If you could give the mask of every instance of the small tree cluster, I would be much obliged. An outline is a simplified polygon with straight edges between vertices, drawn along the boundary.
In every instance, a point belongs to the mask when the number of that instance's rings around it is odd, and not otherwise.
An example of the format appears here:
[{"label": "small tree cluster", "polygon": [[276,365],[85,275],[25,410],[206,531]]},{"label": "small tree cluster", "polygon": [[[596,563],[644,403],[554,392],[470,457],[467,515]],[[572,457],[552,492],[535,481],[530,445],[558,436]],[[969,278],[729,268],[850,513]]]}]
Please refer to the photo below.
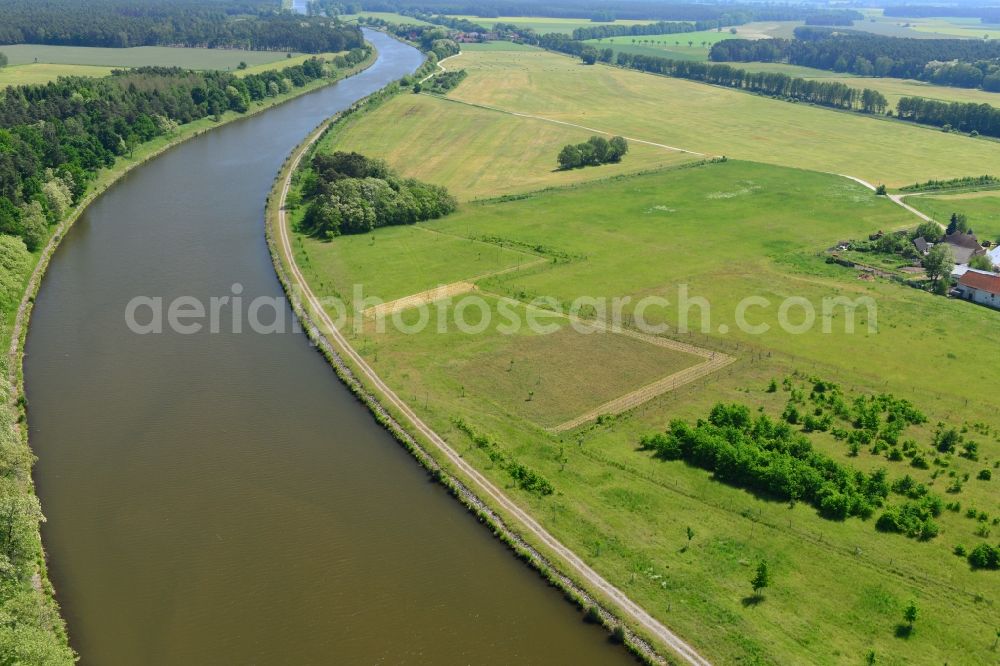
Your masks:
[{"label": "small tree cluster", "polygon": [[379,227],[414,223],[447,215],[455,210],[457,203],[445,188],[410,179],[402,179],[396,176],[381,161],[369,159],[357,153],[336,152],[332,154],[318,154],[312,159],[311,168],[302,180],[302,196],[309,207],[299,227],[301,232],[320,238],[330,238],[343,234],[365,233]]},{"label": "small tree cluster", "polygon": [[558,161],[560,169],[567,170],[588,166],[595,166],[603,164],[620,162],[628,150],[627,140],[620,136],[616,136],[609,140],[599,136],[593,136],[585,143],[567,145],[559,152]]},{"label": "small tree cluster", "polygon": [[809,502],[825,517],[839,521],[851,516],[868,517],[883,503],[889,492],[885,469],[868,474],[849,468],[814,450],[807,437],[793,431],[787,423],[775,421],[764,415],[753,416],[746,406],[719,404],[713,408],[707,421],[699,421],[694,425],[678,420],[673,421],[667,431],[643,437],[642,449],[654,451],[658,457],[670,460],[682,459],[696,466],[713,471],[718,480],[785,500]]}]

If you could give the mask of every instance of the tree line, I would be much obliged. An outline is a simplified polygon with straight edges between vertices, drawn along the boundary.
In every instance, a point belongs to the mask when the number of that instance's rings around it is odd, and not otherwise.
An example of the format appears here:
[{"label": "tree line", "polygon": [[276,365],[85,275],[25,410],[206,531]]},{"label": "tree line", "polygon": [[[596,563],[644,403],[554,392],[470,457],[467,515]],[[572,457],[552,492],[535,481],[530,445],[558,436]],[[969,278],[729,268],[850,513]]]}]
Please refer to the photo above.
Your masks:
[{"label": "tree line", "polygon": [[307,208],[297,230],[314,237],[328,239],[341,235],[366,233],[380,227],[414,223],[447,215],[456,209],[458,203],[444,188],[412,179],[404,179],[391,172],[384,162],[368,158],[358,153],[335,152],[331,154],[319,153],[314,155],[301,178],[301,198]]},{"label": "tree line", "polygon": [[560,152],[557,158],[560,170],[569,170],[589,166],[597,166],[603,164],[620,162],[628,150],[627,140],[620,136],[616,136],[609,140],[597,135],[582,143],[566,145]]},{"label": "tree line", "polygon": [[[708,83],[786,99],[872,114],[893,114],[884,95],[875,89],[858,89],[839,82],[806,79],[775,72],[749,72],[727,64],[677,60],[656,56],[619,52],[615,55],[612,49],[599,49],[563,34],[547,34],[538,39],[539,46],[579,57],[587,64],[606,62],[641,71]],[[946,102],[917,97],[904,97],[899,100],[895,114],[899,119],[977,135],[1000,137],[1000,109],[984,103]]]},{"label": "tree line", "polygon": [[833,32],[827,29],[801,27],[795,29],[795,39],[746,40],[742,39],[722,40],[711,47],[709,59],[718,62],[786,62],[797,65],[860,75],[919,79],[942,85],[1000,91],[1000,41],[995,40],[898,38],[857,32]]},{"label": "tree line", "polygon": [[789,99],[797,100],[830,107],[873,113],[884,113],[888,105],[886,98],[876,90],[854,88],[838,82],[805,79],[775,72],[749,72],[730,65],[678,60],[654,56],[619,52],[615,58],[615,64],[640,71],[677,77]]},{"label": "tree line", "polygon": [[905,97],[900,99],[897,105],[897,115],[900,119],[947,129],[1000,138],[1000,110],[986,103],[946,102],[917,97]]},{"label": "tree line", "polygon": [[[38,247],[48,235],[48,226],[59,220],[82,196],[99,169],[113,166],[116,160],[153,138],[173,133],[178,126],[204,117],[217,117],[226,111],[247,112],[251,103],[282,94],[317,79],[335,75],[335,68],[320,58],[310,58],[300,65],[240,77],[228,72],[194,72],[177,68],[149,67],[116,71],[106,78],[64,77],[48,84],[8,87],[0,96],[0,233],[21,237],[30,251]],[[370,53],[366,47],[339,57],[338,65],[349,66],[359,63]]]},{"label": "tree line", "polygon": [[18,44],[23,43],[121,48],[153,45],[295,51],[313,53],[345,51],[362,46],[363,40],[359,30],[328,18],[298,16],[280,12],[275,4],[234,0],[219,0],[207,3],[190,0],[149,0],[138,6],[126,0],[10,0],[0,4],[0,44]]}]

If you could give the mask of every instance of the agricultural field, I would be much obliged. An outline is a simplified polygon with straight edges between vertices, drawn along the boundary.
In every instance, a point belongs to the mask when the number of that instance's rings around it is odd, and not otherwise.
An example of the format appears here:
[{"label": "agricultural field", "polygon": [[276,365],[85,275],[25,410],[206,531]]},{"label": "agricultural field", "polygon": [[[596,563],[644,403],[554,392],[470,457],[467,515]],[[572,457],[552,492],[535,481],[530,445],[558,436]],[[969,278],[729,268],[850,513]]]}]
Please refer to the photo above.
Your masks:
[{"label": "agricultural field", "polygon": [[922,212],[943,223],[947,224],[952,213],[961,213],[966,215],[972,228],[980,239],[1000,242],[1000,192],[995,191],[980,191],[951,194],[930,194],[906,197],[906,202]]},{"label": "agricultural field", "polygon": [[452,193],[462,199],[512,194],[683,163],[694,159],[685,153],[633,142],[622,163],[569,171],[557,171],[557,156],[563,145],[586,141],[594,132],[536,120],[519,118],[495,111],[459,104],[428,95],[402,95],[392,99],[379,109],[361,118],[354,118],[335,130],[325,141],[331,149],[354,151],[389,161],[405,176],[423,178],[431,174],[435,183],[446,185]]},{"label": "agricultural field", "polygon": [[83,65],[49,64],[35,64],[17,65],[0,68],[0,88],[15,85],[43,84],[56,79],[61,76],[78,76],[101,77],[110,75],[113,68],[107,67]]},{"label": "agricultural field", "polygon": [[497,23],[503,23],[512,24],[522,28],[534,29],[538,34],[557,33],[571,34],[575,29],[605,25],[646,25],[656,21],[630,20],[619,20],[611,22],[594,22],[586,19],[510,16],[484,18],[471,15],[453,15],[453,18],[466,19],[484,27],[491,28]]},{"label": "agricultural field", "polygon": [[[661,77],[605,66],[586,67],[573,58],[541,51],[515,51],[479,50],[472,46],[445,66],[466,69],[470,76],[446,96],[451,99],[588,127],[610,133],[705,153],[855,176],[876,183],[899,186],[923,180],[1000,172],[1000,155],[995,142],[946,133],[901,122],[782,101],[679,79]],[[628,99],[628,113],[622,113],[622,99]]]},{"label": "agricultural field", "polygon": [[611,46],[617,51],[671,58],[679,60],[707,60],[709,51],[716,42],[728,39],[761,39],[790,36],[792,30],[802,22],[757,22],[731,28],[661,35],[625,36],[588,40],[588,43],[603,47]]},{"label": "agricultural field", "polygon": [[[580,335],[553,314],[558,330],[549,338],[522,331],[507,336],[489,327],[482,334],[432,330],[407,334],[390,325],[382,334],[370,323],[352,332],[353,342],[375,368],[429,423],[602,574],[719,663],[856,663],[873,649],[880,663],[988,663],[994,638],[995,572],[973,571],[951,549],[980,543],[977,521],[947,510],[939,520],[942,534],[928,543],[876,531],[871,520],[826,520],[805,503],[775,502],[716,481],[708,473],[680,462],[663,462],[638,449],[639,439],[677,418],[702,419],[717,401],[739,402],[777,417],[791,395],[782,388],[769,393],[768,382],[794,375],[793,386],[808,386],[807,374],[839,383],[848,397],[878,391],[904,396],[928,414],[928,424],[906,432],[926,451],[936,422],[983,421],[978,462],[948,455],[944,476],[863,450],[856,456],[828,433],[810,435],[816,449],[864,472],[885,466],[891,480],[909,474],[941,495],[996,517],[1000,509],[990,481],[976,481],[976,473],[999,459],[993,394],[969,389],[991,382],[991,369],[981,362],[1000,342],[995,313],[885,282],[860,281],[852,271],[825,263],[819,252],[842,238],[915,225],[915,217],[844,177],[731,160],[557,189],[514,200],[464,204],[458,213],[438,221],[325,243],[298,239],[299,264],[322,295],[342,293],[358,282],[393,296],[459,280],[471,280],[486,309],[470,308],[469,325],[497,319],[502,301],[523,317],[531,300],[545,295],[561,306],[580,296],[663,296],[676,303],[681,285],[710,304],[708,326],[679,335],[675,308],[658,309],[651,319],[673,326],[668,338],[736,357],[736,363],[654,399],[623,415],[561,433],[550,430],[560,420],[693,362],[609,332]],[[739,301],[749,295],[777,302],[792,295],[817,304],[826,296],[871,297],[878,306],[874,328],[860,314],[858,331],[786,333],[772,308],[755,309],[753,320],[772,326],[763,336],[738,331],[733,316]],[[551,496],[524,491],[489,456],[497,451],[552,483]],[[769,560],[776,580],[763,601],[752,601],[748,581],[758,560]],[[897,638],[903,607],[913,598],[922,610],[915,635]],[[957,494],[946,495],[945,488],[966,472],[972,476]],[[548,260],[517,265],[510,248]],[[942,369],[937,373],[914,371],[913,356]],[[964,331],[961,350],[949,344],[955,329]],[[471,441],[469,429],[491,442],[485,449]],[[416,310],[403,312],[403,324],[415,324]],[[436,244],[455,260],[442,263]],[[438,301],[432,313],[454,311]]]},{"label": "agricultural field", "polygon": [[346,22],[355,21],[360,18],[373,18],[382,20],[392,23],[408,25],[430,25],[428,22],[417,19],[413,17],[391,12],[362,11],[356,14],[344,14],[339,17]]},{"label": "agricultural field", "polygon": [[979,19],[964,17],[938,17],[916,18],[885,16],[881,9],[861,10],[868,17],[863,21],[856,21],[852,29],[865,31],[888,36],[901,37],[945,39],[950,38],[967,38],[971,39],[1000,38],[1000,25],[983,24]]},{"label": "agricultural field", "polygon": [[[216,69],[221,70],[236,69],[241,61],[251,66],[273,63],[279,63],[288,57],[285,52],[173,47],[154,47],[110,48],[17,44],[0,47],[0,51],[7,55],[10,65],[37,64],[88,65],[106,67],[172,66],[200,70]],[[293,56],[302,55],[293,52]]]}]

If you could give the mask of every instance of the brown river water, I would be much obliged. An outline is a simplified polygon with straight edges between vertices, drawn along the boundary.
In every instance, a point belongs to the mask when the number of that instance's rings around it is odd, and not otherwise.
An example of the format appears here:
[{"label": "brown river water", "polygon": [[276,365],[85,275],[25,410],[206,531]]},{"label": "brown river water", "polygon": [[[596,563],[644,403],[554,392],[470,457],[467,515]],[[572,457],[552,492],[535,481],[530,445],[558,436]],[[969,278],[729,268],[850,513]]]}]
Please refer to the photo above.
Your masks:
[{"label": "brown river water", "polygon": [[626,653],[518,560],[420,468],[347,391],[302,334],[217,333],[137,335],[125,323],[126,304],[136,296],[209,298],[230,295],[238,282],[245,298],[282,296],[264,241],[263,206],[274,176],[288,154],[318,122],[419,66],[419,52],[379,33],[367,33],[381,53],[377,63],[360,75],[188,141],[129,174],[95,202],[73,228],[56,254],[38,296],[28,338],[26,366],[31,442],[38,459],[35,476],[47,522],[42,530],[52,577],[80,663],[113,666],[168,664],[577,664],[630,663]]}]

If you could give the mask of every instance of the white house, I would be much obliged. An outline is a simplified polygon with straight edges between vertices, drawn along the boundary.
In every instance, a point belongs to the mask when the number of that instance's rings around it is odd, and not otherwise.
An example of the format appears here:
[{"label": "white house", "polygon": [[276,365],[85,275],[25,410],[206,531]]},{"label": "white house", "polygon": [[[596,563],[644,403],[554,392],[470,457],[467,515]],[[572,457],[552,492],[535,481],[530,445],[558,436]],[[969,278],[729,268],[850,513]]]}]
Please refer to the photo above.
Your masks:
[{"label": "white house", "polygon": [[989,251],[987,255],[990,259],[995,267],[1000,265],[1000,244],[998,246]]},{"label": "white house", "polygon": [[969,269],[962,275],[956,288],[961,298],[996,309],[1000,310],[1000,275],[973,269]]}]

